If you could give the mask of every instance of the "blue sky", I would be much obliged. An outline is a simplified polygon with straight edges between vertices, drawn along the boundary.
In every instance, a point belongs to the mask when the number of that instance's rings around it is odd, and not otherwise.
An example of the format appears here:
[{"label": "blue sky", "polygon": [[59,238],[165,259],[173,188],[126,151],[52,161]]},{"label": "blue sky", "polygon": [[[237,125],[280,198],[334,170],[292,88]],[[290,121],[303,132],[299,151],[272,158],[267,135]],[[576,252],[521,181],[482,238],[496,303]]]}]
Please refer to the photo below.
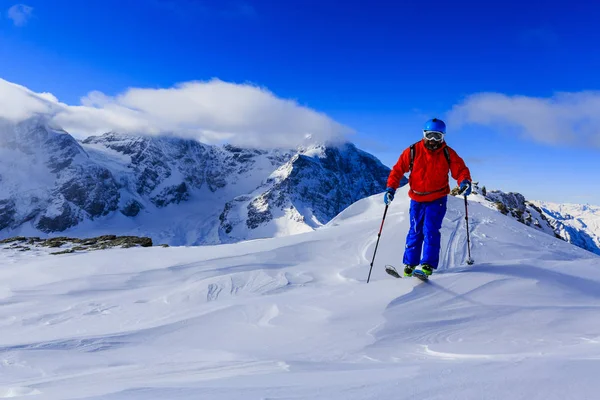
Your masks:
[{"label": "blue sky", "polygon": [[600,204],[600,150],[599,107],[600,33],[597,22],[600,5],[589,1],[506,1],[499,3],[472,1],[316,1],[246,0],[241,1],[161,0],[25,0],[25,7],[12,8],[17,2],[0,0],[0,78],[25,86],[36,92],[49,92],[65,103],[76,105],[93,90],[113,97],[131,88],[169,88],[178,83],[215,78],[234,83],[250,83],[264,87],[280,98],[296,100],[300,105],[319,111],[356,131],[351,139],[391,167],[402,150],[418,139],[425,119],[436,116],[448,119],[447,141],[467,160],[475,178],[490,188],[521,192],[529,198],[549,201]]}]

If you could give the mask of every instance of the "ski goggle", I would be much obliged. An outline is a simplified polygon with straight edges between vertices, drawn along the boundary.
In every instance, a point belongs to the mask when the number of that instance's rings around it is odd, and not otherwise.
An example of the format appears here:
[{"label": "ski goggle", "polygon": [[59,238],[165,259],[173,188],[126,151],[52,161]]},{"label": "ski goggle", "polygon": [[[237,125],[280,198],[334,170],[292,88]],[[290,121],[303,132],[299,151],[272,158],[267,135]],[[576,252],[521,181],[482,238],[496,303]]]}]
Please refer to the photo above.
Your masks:
[{"label": "ski goggle", "polygon": [[440,142],[444,140],[444,135],[442,132],[434,131],[424,131],[423,134],[425,139],[430,140],[438,141]]}]

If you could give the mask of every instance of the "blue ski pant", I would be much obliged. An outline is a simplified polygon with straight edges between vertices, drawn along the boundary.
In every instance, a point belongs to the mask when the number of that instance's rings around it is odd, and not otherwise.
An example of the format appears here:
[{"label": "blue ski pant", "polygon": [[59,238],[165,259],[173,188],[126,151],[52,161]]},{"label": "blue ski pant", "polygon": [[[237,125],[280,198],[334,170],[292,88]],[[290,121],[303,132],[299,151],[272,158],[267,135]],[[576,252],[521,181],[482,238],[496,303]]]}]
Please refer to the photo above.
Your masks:
[{"label": "blue ski pant", "polygon": [[417,202],[411,199],[410,208],[410,228],[406,240],[406,245],[403,259],[403,263],[407,265],[414,266],[421,264],[428,264],[434,268],[438,268],[441,244],[441,235],[440,231],[447,208],[447,195],[441,198],[430,202]]}]

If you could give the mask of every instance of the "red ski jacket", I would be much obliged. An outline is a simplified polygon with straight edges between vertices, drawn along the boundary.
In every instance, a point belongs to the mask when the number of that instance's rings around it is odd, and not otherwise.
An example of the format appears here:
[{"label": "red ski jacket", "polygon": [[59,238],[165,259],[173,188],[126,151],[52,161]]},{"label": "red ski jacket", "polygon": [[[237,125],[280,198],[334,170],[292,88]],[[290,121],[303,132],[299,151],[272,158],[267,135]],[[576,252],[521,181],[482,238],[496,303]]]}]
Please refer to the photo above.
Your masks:
[{"label": "red ski jacket", "polygon": [[[465,180],[471,181],[471,175],[462,158],[444,142],[441,147],[435,150],[426,149],[423,139],[415,145],[412,171],[409,176],[409,197],[414,200],[420,202],[426,202],[433,201],[449,194],[450,190],[448,173],[451,172],[452,177],[459,183]],[[405,173],[410,172],[411,151],[409,146],[401,155],[391,172],[388,179],[387,186],[397,189],[401,179]],[[447,148],[450,161],[450,165],[444,153],[444,148]]]}]

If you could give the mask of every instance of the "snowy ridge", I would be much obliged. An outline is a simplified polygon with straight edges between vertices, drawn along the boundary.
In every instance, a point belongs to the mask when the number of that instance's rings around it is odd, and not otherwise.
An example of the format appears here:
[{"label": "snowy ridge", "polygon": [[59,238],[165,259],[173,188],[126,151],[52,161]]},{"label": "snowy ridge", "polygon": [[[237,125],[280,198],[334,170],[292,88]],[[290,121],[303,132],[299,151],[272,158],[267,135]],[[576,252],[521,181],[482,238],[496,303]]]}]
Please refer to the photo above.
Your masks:
[{"label": "snowy ridge", "polygon": [[506,193],[498,190],[488,191],[477,183],[473,187],[473,193],[469,199],[509,216],[524,224],[561,239],[596,254],[600,255],[600,207],[587,205],[561,204],[526,200],[522,194],[512,192]]},{"label": "snowy ridge", "polygon": [[389,209],[370,284],[365,283],[383,211],[380,194],[355,203],[321,229],[298,235],[219,246],[125,249],[61,256],[0,252],[0,396],[35,394],[46,399],[101,399],[106,400],[164,398],[191,399],[306,398],[336,400],[381,399],[485,399],[594,399],[599,389],[594,366],[600,356],[600,322],[597,317],[600,294],[600,258],[476,202],[470,202],[472,254],[477,264],[467,267],[463,200],[451,197],[443,228],[442,264],[428,284],[411,279],[393,279],[383,272],[384,264],[400,265],[402,249],[409,223],[407,192],[402,188]]}]

